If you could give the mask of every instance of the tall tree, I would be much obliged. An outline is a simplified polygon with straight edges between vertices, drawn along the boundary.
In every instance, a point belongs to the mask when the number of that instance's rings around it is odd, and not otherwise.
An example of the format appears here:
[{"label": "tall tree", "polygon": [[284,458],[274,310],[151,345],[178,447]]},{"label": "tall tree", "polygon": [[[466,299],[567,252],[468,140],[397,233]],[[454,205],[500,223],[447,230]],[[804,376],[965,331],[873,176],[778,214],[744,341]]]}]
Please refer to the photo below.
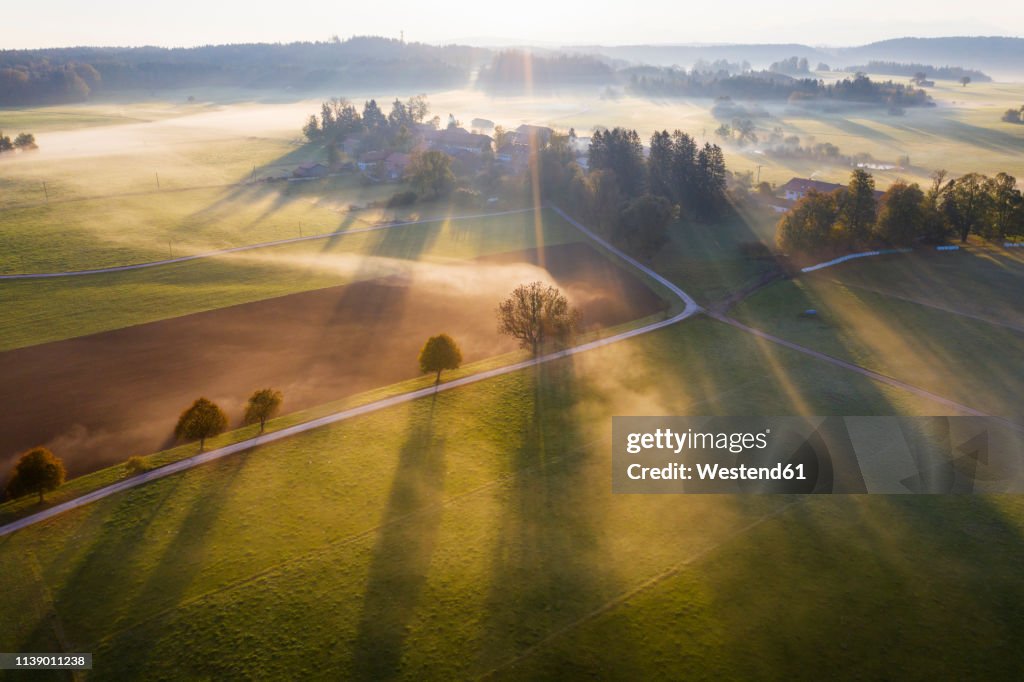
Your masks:
[{"label": "tall tree", "polygon": [[836,199],[834,195],[821,193],[813,190],[797,202],[793,207],[780,221],[777,227],[776,240],[780,250],[791,253],[811,253],[833,247],[833,229],[837,215]]},{"label": "tall tree", "polygon": [[569,304],[568,300],[556,287],[537,281],[519,286],[498,307],[498,332],[518,339],[521,347],[529,349],[536,357],[548,341],[562,345],[567,344],[578,327],[580,318],[579,312]]},{"label": "tall tree", "polygon": [[421,196],[429,198],[435,198],[447,194],[454,187],[455,177],[451,168],[451,157],[440,151],[432,150],[413,155],[406,169],[406,177],[417,193]]},{"label": "tall tree", "polygon": [[648,258],[661,249],[668,240],[668,227],[675,215],[673,205],[664,197],[647,194],[626,203],[621,212],[619,230],[620,240],[625,242],[632,251]]},{"label": "tall tree", "polygon": [[422,349],[418,358],[421,372],[426,373],[436,372],[435,383],[439,383],[442,370],[453,370],[461,366],[462,358],[461,350],[458,345],[449,335],[443,333],[429,338]]},{"label": "tall tree", "polygon": [[641,139],[636,131],[618,128],[608,131],[596,131],[592,137],[588,152],[590,168],[596,170],[609,170],[614,173],[623,192],[628,197],[633,198],[643,193],[646,177]]},{"label": "tall tree", "polygon": [[875,186],[873,177],[862,169],[855,169],[851,174],[849,185],[843,194],[839,206],[839,225],[851,245],[858,245],[867,242],[872,228],[876,220],[876,202],[874,194]]},{"label": "tall tree", "polygon": [[879,239],[894,246],[909,246],[925,232],[925,196],[919,185],[898,181],[891,185],[883,197],[876,225],[876,234]]},{"label": "tall tree", "polygon": [[388,122],[386,117],[374,99],[364,102],[364,107],[362,115],[362,120],[365,127],[371,130],[385,128]]},{"label": "tall tree", "polygon": [[40,503],[44,502],[44,493],[58,488],[65,480],[66,472],[62,461],[45,447],[37,447],[29,450],[21,455],[13,470],[6,487],[6,493],[9,498],[15,498],[30,494],[38,494]]},{"label": "tall tree", "polygon": [[986,186],[989,196],[988,202],[990,217],[986,224],[985,236],[992,239],[1003,241],[1012,230],[1012,223],[1014,218],[1019,212],[1022,201],[1022,194],[1016,187],[1016,178],[1003,171],[987,181]]},{"label": "tall tree", "polygon": [[674,148],[671,136],[667,130],[653,133],[650,142],[650,151],[647,162],[648,172],[648,187],[650,194],[661,197],[673,203],[677,200],[673,179]]},{"label": "tall tree", "polygon": [[688,134],[679,130],[675,130],[672,137],[673,145],[672,180],[675,191],[674,200],[685,209],[693,211],[696,201],[696,197],[700,190],[697,181],[697,160],[698,146],[695,140]]},{"label": "tall tree", "polygon": [[696,183],[695,209],[698,219],[709,220],[718,217],[725,203],[726,175],[726,167],[723,153],[720,147],[706,142],[698,153],[696,167],[697,172]]},{"label": "tall tree", "polygon": [[204,449],[206,439],[221,433],[227,428],[228,421],[226,416],[219,406],[202,396],[181,414],[174,431],[175,437],[180,440],[200,440],[200,452]]},{"label": "tall tree", "polygon": [[977,173],[969,173],[950,182],[946,194],[946,198],[943,204],[947,217],[956,230],[961,242],[965,243],[972,232],[979,232],[989,208],[989,196],[986,190],[986,177]]},{"label": "tall tree", "polygon": [[268,388],[255,391],[250,397],[247,402],[243,418],[243,424],[250,424],[259,423],[260,433],[264,432],[266,421],[276,416],[280,411],[283,400],[283,396],[280,391]]}]

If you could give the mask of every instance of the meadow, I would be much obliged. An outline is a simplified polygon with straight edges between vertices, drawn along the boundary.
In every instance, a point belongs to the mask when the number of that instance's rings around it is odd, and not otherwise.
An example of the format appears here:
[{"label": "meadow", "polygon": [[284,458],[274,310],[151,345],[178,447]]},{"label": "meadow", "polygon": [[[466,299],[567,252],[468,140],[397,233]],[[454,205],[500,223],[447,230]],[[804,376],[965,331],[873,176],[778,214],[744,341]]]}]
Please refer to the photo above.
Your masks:
[{"label": "meadow", "polygon": [[[751,678],[1015,677],[1024,665],[1018,639],[1024,628],[1019,567],[1024,560],[1024,504],[1018,497],[613,496],[609,482],[611,415],[924,415],[948,413],[945,406],[700,316],[656,332],[308,432],[138,487],[0,538],[0,651],[93,651],[92,679],[185,679],[248,676],[315,679],[445,678],[556,679],[586,675],[624,679]],[[169,238],[174,255],[291,237],[306,231],[354,230],[398,218],[437,217],[434,222],[347,234],[164,267],[76,278],[0,282],[0,352],[402,273],[434,270],[513,251],[586,240],[550,210],[459,222],[443,204],[400,215],[362,207],[394,191],[341,177],[317,183],[238,185],[248,177],[282,173],[316,153],[298,143],[296,130],[311,101],[228,101],[235,93],[189,105],[161,101],[0,112],[0,129],[38,129],[40,154],[0,161],[0,273],[117,265],[166,257]],[[763,287],[728,310],[741,322],[995,414],[1021,415],[1019,379],[1021,255],[972,247],[962,252],[863,261]],[[989,115],[1021,95],[1017,86],[938,84],[939,107],[894,118],[859,113],[844,117],[779,112],[781,126],[840,145],[844,153],[909,154],[921,179],[934,162],[955,172],[1006,170],[1024,176],[1023,135]],[[430,94],[433,109],[465,120],[501,110],[506,127],[529,122],[588,131],[595,125],[685,129],[711,140],[710,103],[569,92],[562,97],[493,97],[463,90]],[[744,245],[772,240],[774,216],[742,213],[719,225],[676,224],[651,266],[709,306],[756,285],[775,272],[770,262],[744,257]],[[276,429],[430,384],[430,377],[401,382],[284,415],[267,426]],[[749,150],[726,149],[729,168],[757,171],[774,183],[821,169],[823,178],[842,182],[849,170],[764,162]],[[73,480],[49,497],[58,502],[123,478],[125,469],[116,465]],[[516,352],[478,360],[447,376],[463,376],[523,358]],[[26,515],[38,507],[28,499],[0,504],[0,523]],[[150,467],[195,453],[191,443],[144,457]],[[254,436],[253,426],[210,439],[211,449]],[[49,204],[37,197],[44,177],[54,193]]]},{"label": "meadow", "polygon": [[[144,674],[169,679],[252,672],[301,677],[469,677],[489,673],[551,677],[582,670],[672,678],[695,670],[770,671],[779,677],[841,665],[904,665],[918,671],[971,668],[997,675],[1015,666],[1006,637],[1021,626],[1020,614],[1004,606],[1017,589],[1012,556],[1020,554],[1024,508],[1010,497],[931,500],[613,496],[608,485],[607,417],[616,413],[712,413],[923,414],[936,410],[928,401],[759,341],[711,320],[700,319],[632,340],[309,433],[127,492],[0,540],[5,582],[0,607],[19,616],[0,636],[0,645],[17,650],[62,646],[95,652],[94,680]],[[766,657],[781,635],[778,628],[751,629],[771,612],[802,645]],[[898,631],[901,645],[875,649]],[[912,560],[922,550],[936,554],[932,563]],[[779,614],[779,599],[795,607]]]},{"label": "meadow", "polygon": [[[922,253],[846,264],[768,286],[737,305],[730,313],[743,323],[800,344],[855,363],[986,412],[1019,420],[1022,411],[1019,369],[1024,324],[1017,295],[1024,283],[1024,259],[1011,251],[980,248],[949,253]],[[818,311],[814,318],[801,315],[808,308]]]},{"label": "meadow", "polygon": [[[431,222],[328,237],[159,267],[86,276],[31,280],[0,280],[0,294],[5,302],[5,314],[0,322],[0,350],[7,350],[300,292],[398,274],[414,269],[416,263],[442,265],[492,254],[579,241],[583,235],[552,212],[544,212],[538,232],[532,211],[472,220],[449,220],[441,218]],[[352,229],[366,228],[364,224],[354,223]]]}]

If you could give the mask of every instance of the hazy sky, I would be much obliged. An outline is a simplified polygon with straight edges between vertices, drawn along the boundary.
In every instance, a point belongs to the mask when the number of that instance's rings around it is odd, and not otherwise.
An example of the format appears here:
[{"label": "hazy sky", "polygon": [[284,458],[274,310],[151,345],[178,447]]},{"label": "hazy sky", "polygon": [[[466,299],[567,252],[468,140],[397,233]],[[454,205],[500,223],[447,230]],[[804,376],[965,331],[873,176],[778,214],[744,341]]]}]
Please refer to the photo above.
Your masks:
[{"label": "hazy sky", "polygon": [[18,27],[17,31],[5,31],[0,48],[82,45],[155,45],[176,46],[236,42],[279,42],[326,39],[331,36],[380,35],[397,37],[403,29],[407,40],[430,42],[532,42],[540,44],[613,44],[715,42],[798,42],[816,45],[848,45],[901,36],[982,35],[1018,35],[1024,24],[1024,3],[1005,0],[880,0],[797,2],[754,0],[694,3],[681,1],[633,0],[612,3],[595,0],[521,0],[505,3],[488,0],[456,4],[405,0],[298,0],[294,2],[254,0],[88,0],[49,0],[42,4],[27,2],[7,3],[2,12],[5,27]]}]

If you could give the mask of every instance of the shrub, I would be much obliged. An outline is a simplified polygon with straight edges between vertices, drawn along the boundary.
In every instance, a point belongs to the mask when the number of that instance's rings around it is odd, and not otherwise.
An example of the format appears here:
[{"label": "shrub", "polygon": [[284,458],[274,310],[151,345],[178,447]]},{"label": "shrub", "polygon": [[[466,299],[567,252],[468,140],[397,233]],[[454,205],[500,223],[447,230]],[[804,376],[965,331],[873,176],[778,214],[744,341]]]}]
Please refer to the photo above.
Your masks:
[{"label": "shrub", "polygon": [[133,476],[145,472],[149,468],[142,457],[138,455],[134,455],[127,459],[124,464],[125,471],[127,476]]},{"label": "shrub", "polygon": [[418,195],[413,190],[406,190],[408,191],[397,192],[388,199],[386,205],[387,208],[396,208],[409,206],[414,204],[418,200]]}]

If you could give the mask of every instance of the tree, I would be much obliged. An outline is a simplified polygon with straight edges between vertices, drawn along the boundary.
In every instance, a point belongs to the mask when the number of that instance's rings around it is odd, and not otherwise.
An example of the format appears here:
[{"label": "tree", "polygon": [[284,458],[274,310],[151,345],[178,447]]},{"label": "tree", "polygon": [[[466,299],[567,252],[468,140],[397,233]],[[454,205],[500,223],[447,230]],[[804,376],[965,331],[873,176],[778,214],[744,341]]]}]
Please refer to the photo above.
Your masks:
[{"label": "tree", "polygon": [[371,129],[385,128],[388,122],[386,117],[374,99],[364,102],[364,107],[362,115],[362,121],[366,128]]},{"label": "tree", "polygon": [[778,224],[776,238],[779,248],[786,252],[812,252],[833,246],[833,228],[837,215],[836,200],[834,194],[825,194],[812,190],[797,202]]},{"label": "tree", "polygon": [[627,197],[634,198],[643,193],[646,179],[642,143],[637,131],[618,128],[608,131],[597,131],[593,134],[588,151],[589,167],[595,170],[610,170],[615,174],[621,189]]},{"label": "tree", "polygon": [[668,226],[676,215],[673,206],[665,197],[646,194],[625,204],[621,212],[619,228],[620,238],[635,252],[648,258],[661,249],[668,240]]},{"label": "tree", "polygon": [[435,383],[439,383],[442,370],[455,370],[461,365],[462,359],[461,351],[458,345],[449,335],[442,333],[427,340],[419,355],[420,370],[424,373],[436,372]]},{"label": "tree", "polygon": [[726,185],[726,167],[721,147],[706,142],[697,154],[696,161],[695,195],[693,199],[695,213],[700,220],[708,220],[716,218],[719,214],[724,204]]},{"label": "tree", "polygon": [[451,169],[451,157],[441,151],[427,151],[413,155],[406,170],[406,177],[418,195],[425,197],[439,197],[451,191],[455,183],[455,177]]},{"label": "tree", "polygon": [[874,194],[875,185],[872,176],[862,169],[856,169],[851,174],[850,184],[840,200],[838,221],[851,245],[861,244],[867,241],[876,219],[876,202]]},{"label": "tree", "polygon": [[961,83],[962,87],[966,87],[970,82],[971,84],[971,78],[968,76],[964,76],[959,79],[960,84]]},{"label": "tree", "polygon": [[319,139],[321,132],[317,117],[314,115],[310,115],[305,125],[303,126],[302,131],[307,140],[312,141]]},{"label": "tree", "polygon": [[65,480],[66,472],[62,461],[45,447],[35,447],[22,454],[12,471],[11,476],[6,487],[6,493],[11,499],[30,494],[38,494],[40,503],[44,502],[44,493],[58,488]]},{"label": "tree", "polygon": [[1006,110],[1002,117],[1002,121],[1010,123],[1018,124],[1022,122],[1022,114],[1021,110],[1011,108],[1011,109]]},{"label": "tree", "polygon": [[676,194],[672,176],[673,166],[674,148],[671,135],[666,130],[653,133],[650,142],[650,150],[647,163],[648,171],[648,187],[651,194],[674,202]]},{"label": "tree", "polygon": [[932,173],[932,183],[925,196],[923,207],[924,218],[923,231],[923,236],[926,241],[933,243],[940,243],[946,240],[950,231],[950,224],[944,208],[947,195],[951,183],[946,181],[947,171],[943,169]]},{"label": "tree", "polygon": [[1016,189],[1016,178],[1004,172],[1000,172],[993,178],[988,179],[986,183],[986,189],[989,195],[988,203],[989,215],[983,235],[988,238],[1003,241],[1012,230],[1011,224],[1022,203],[1022,196],[1020,191]]},{"label": "tree", "polygon": [[946,197],[943,206],[947,217],[956,230],[961,242],[965,244],[971,232],[979,232],[989,207],[989,196],[986,190],[987,177],[977,173],[970,173],[949,182],[946,192]]},{"label": "tree", "polygon": [[206,439],[221,433],[227,428],[228,421],[223,411],[214,403],[204,397],[200,397],[187,409],[181,413],[174,431],[175,437],[180,440],[200,440],[200,452],[204,449]]},{"label": "tree", "polygon": [[886,243],[896,246],[909,246],[924,233],[925,217],[925,196],[919,185],[898,181],[889,187],[883,198],[876,225],[876,235]]},{"label": "tree", "polygon": [[270,388],[265,388],[255,391],[248,400],[243,417],[243,424],[253,424],[258,422],[260,426],[259,432],[263,433],[266,421],[277,416],[284,398],[281,392]]},{"label": "tree", "polygon": [[571,306],[566,298],[556,287],[537,281],[518,286],[507,299],[500,303],[497,312],[499,321],[498,332],[518,339],[521,347],[530,349],[535,357],[549,340],[561,345],[567,344],[578,327],[580,318],[578,310]]},{"label": "tree", "polygon": [[38,148],[33,134],[22,132],[16,137],[13,143],[14,148],[25,150],[35,149]]}]

